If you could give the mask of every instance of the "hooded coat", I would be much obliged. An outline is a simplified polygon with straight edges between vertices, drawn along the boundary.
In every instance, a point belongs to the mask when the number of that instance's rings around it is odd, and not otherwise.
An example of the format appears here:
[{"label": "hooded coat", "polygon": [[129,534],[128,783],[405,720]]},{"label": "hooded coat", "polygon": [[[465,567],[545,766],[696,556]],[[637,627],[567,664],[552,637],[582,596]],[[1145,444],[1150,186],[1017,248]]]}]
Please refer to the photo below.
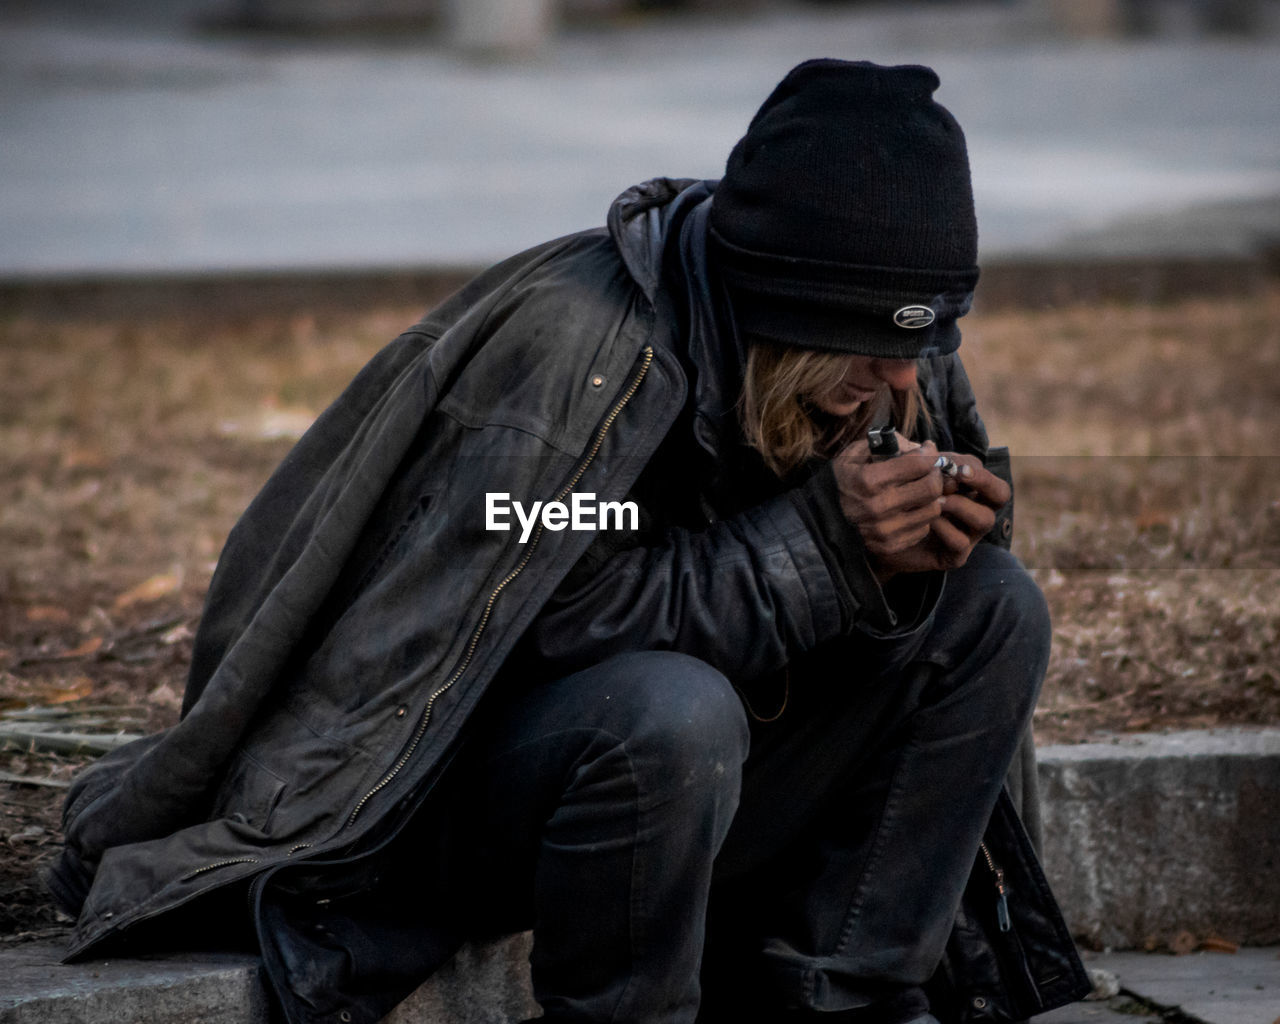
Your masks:
[{"label": "hooded coat", "polygon": [[[481,275],[378,353],[292,450],[232,530],[210,586],[179,724],[105,756],[75,781],[64,808],[65,852],[48,879],[57,899],[78,916],[68,960],[105,953],[146,937],[150,924],[199,915],[231,892],[248,900],[268,976],[291,1022],[377,1020],[452,951],[418,935],[405,963],[370,965],[355,947],[395,931],[371,900],[356,912],[358,940],[319,940],[307,933],[307,906],[374,886],[379,856],[430,791],[457,749],[467,721],[511,651],[593,539],[590,531],[535,529],[530,537],[486,527],[486,494],[503,493],[526,506],[591,492],[599,502],[623,500],[683,409],[694,409],[694,437],[710,451],[728,402],[711,374],[690,379],[686,342],[708,337],[697,306],[663,284],[667,241],[705,215],[714,184],[657,179],[625,192],[611,208],[607,226],[550,242],[513,257]],[[669,632],[634,642],[679,647],[687,623],[706,623],[705,640],[713,644],[717,620],[750,623],[753,644],[724,644],[712,656],[729,678],[760,676],[821,641],[886,615],[859,560],[856,531],[833,523],[821,480],[651,550],[626,606],[653,622],[643,602],[661,600],[647,580],[680,578],[685,601]],[[1015,817],[998,807],[1001,855],[1025,867],[1028,913],[1016,984],[1036,994],[1008,998],[1007,955],[994,956],[983,927],[957,927],[961,970],[943,969],[954,992],[992,991],[981,1003],[1023,1013],[1079,997],[1083,973]],[[947,355],[925,370],[924,389],[951,447],[986,455],[986,439],[958,359]]]}]

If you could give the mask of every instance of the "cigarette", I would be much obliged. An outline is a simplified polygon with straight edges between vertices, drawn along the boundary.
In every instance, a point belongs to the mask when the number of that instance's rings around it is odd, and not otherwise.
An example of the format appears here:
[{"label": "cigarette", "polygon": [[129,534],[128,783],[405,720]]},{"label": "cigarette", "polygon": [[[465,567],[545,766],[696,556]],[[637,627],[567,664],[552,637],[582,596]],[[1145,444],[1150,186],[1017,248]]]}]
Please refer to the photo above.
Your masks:
[{"label": "cigarette", "polygon": [[946,455],[939,455],[933,466],[940,470],[944,476],[955,478],[960,473],[960,466]]}]

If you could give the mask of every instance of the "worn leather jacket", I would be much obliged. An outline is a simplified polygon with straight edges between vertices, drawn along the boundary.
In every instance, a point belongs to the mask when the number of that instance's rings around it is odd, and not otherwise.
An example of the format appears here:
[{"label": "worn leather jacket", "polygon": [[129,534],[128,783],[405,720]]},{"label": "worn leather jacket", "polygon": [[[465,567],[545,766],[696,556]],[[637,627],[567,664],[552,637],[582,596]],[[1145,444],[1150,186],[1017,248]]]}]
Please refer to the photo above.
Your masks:
[{"label": "worn leather jacket", "polygon": [[[580,492],[621,501],[691,398],[681,334],[689,315],[663,281],[666,243],[710,197],[714,184],[657,179],[628,191],[615,202],[606,228],[569,236],[522,253],[481,275],[379,353],[290,453],[232,530],[208,593],[179,724],[105,756],[75,781],[64,808],[65,851],[48,880],[57,899],[78,917],[67,959],[103,954],[147,938],[155,926],[236,898],[251,912],[268,977],[290,1021],[375,1021],[448,954],[427,940],[395,970],[309,928],[308,907],[361,893],[375,884],[386,850],[456,753],[470,715],[519,639],[587,548],[590,532],[537,530],[529,540],[485,528],[486,492],[505,492],[526,506]],[[757,641],[716,654],[729,677],[758,674],[882,612],[874,591],[848,567],[857,556],[855,531],[823,537],[820,481],[785,493],[652,554],[680,573],[711,557],[736,569],[707,575],[698,601],[752,627]],[[963,913],[938,985],[958,1018],[1015,1019],[1079,996],[1084,974],[1015,817],[997,814],[993,839],[1018,927],[1013,939],[981,908]],[[986,442],[958,358],[946,357],[925,368],[926,392],[957,447],[984,454]],[[366,945],[404,925],[391,908],[355,900],[350,934]],[[995,907],[995,888],[980,880],[981,906]],[[714,406],[699,379],[693,407]],[[735,547],[769,557],[720,558]]]}]

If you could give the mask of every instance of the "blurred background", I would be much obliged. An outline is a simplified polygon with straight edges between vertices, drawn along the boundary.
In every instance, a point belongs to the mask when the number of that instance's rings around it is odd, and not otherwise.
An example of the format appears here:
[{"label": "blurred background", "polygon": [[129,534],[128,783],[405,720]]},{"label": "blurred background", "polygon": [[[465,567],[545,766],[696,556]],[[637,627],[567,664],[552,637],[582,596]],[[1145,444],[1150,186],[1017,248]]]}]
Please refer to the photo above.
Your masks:
[{"label": "blurred background", "polygon": [[0,6],[0,281],[186,272],[474,266],[561,233],[601,223],[611,198],[630,184],[655,175],[714,177],[757,106],[792,65],[815,55],[930,64],[942,75],[940,97],[968,131],[985,254],[1224,256],[1255,254],[1280,236],[1280,0],[942,0],[893,4],[828,0],[8,0]]}]

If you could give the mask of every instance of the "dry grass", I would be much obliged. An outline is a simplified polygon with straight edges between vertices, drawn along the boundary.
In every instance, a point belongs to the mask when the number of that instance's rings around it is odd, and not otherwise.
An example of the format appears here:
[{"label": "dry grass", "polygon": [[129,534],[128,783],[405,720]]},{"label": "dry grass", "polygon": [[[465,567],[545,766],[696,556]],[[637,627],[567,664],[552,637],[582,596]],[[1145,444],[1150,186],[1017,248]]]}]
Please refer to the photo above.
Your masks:
[{"label": "dry grass", "polygon": [[[1049,312],[975,315],[968,324],[964,351],[993,438],[1015,448],[1019,521],[1016,548],[1043,585],[1055,616],[1055,649],[1036,725],[1041,740],[1072,741],[1114,731],[1280,722],[1280,478],[1272,451],[1280,437],[1280,288],[1260,298],[1147,307],[1080,307]],[[295,436],[377,349],[420,313],[415,308],[361,314],[243,319],[207,316],[129,321],[23,320],[0,323],[0,707],[32,703],[128,705],[131,728],[156,728],[174,720],[200,601],[225,534]],[[51,926],[51,910],[34,885],[13,881],[55,850],[58,790],[10,786],[0,827],[10,841],[0,869],[12,910],[0,915],[0,935]],[[0,757],[0,769],[64,780],[82,759],[15,753]]]},{"label": "dry grass", "polygon": [[[973,315],[966,330],[965,354],[992,436],[1015,449],[1018,492],[1017,552],[1037,574],[1057,614],[1057,643],[1040,725],[1046,739],[1080,738],[1092,729],[1189,725],[1219,714],[1227,721],[1279,721],[1276,594],[1280,561],[1280,476],[1271,450],[1280,435],[1280,292],[1279,288],[1257,300],[1195,301],[1164,307],[1079,307],[1049,312]],[[193,619],[226,531],[296,434],[374,352],[420,312],[398,308],[362,314],[241,319],[196,317],[135,322],[19,321],[0,325],[0,627],[0,696],[88,679],[96,698],[125,676],[180,689],[182,645],[163,679],[143,657],[132,674],[110,651],[140,626],[171,618]],[[105,644],[91,659],[57,659],[96,639]],[[1196,691],[1167,699],[1171,687]]]},{"label": "dry grass", "polygon": [[976,319],[966,335],[967,359],[992,435],[1015,449],[1019,515],[1017,551],[1036,573],[1055,613],[1055,649],[1036,724],[1041,740],[1075,740],[1106,731],[1280,722],[1280,465],[1274,452],[1280,437],[1280,289],[1256,299],[1193,301],[1162,307],[1083,307],[1037,314],[1004,314]]},{"label": "dry grass", "polygon": [[78,613],[115,597],[126,586],[161,571],[176,571],[201,591],[230,524],[296,435],[376,350],[414,317],[414,311],[384,311],[360,317],[336,317],[319,326],[313,318],[212,323],[173,321],[107,324],[16,322],[0,327],[0,544],[5,614],[21,614],[23,605],[67,597]]}]

